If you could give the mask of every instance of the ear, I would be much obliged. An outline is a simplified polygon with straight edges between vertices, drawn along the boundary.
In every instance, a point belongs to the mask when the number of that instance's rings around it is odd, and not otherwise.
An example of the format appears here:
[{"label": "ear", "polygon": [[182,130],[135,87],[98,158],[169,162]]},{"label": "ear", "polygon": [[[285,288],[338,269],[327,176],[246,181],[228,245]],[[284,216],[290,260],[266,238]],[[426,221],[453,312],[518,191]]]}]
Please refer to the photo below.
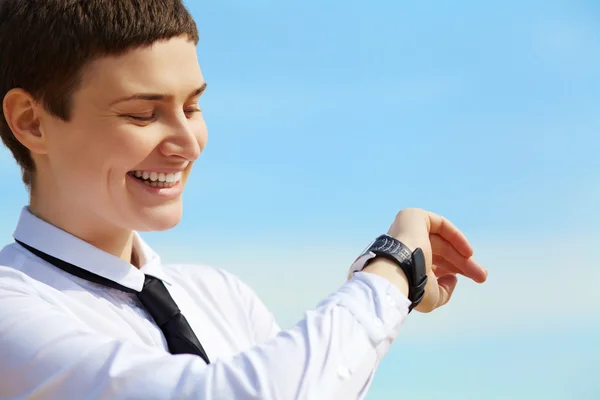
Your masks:
[{"label": "ear", "polygon": [[18,88],[10,90],[6,95],[3,102],[3,112],[6,120],[16,139],[31,152],[37,154],[44,154],[47,152],[45,138],[40,129],[40,106],[34,97],[27,92]]}]

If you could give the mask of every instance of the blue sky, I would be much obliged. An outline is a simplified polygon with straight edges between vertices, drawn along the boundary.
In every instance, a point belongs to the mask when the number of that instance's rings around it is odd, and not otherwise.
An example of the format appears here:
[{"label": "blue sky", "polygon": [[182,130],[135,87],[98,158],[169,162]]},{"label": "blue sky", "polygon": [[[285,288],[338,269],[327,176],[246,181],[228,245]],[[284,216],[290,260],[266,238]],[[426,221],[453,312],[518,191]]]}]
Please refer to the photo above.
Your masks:
[{"label": "blue sky", "polygon": [[[171,232],[145,235],[167,260],[212,264],[235,272],[251,285],[274,312],[283,326],[289,326],[342,282],[349,264],[372,238],[387,229],[398,209],[412,205],[446,215],[470,236],[478,258],[490,271],[489,281],[481,286],[461,280],[451,305],[429,315],[411,315],[377,374],[368,399],[600,399],[596,362],[600,359],[600,210],[600,3],[592,1],[476,1],[362,2],[305,0],[301,2],[223,0],[218,2],[188,2],[200,28],[199,59],[209,86],[202,105],[210,133],[209,143],[187,188],[185,220]],[[0,150],[0,175],[4,182],[1,238],[9,241],[17,214],[27,198],[10,155]]]}]

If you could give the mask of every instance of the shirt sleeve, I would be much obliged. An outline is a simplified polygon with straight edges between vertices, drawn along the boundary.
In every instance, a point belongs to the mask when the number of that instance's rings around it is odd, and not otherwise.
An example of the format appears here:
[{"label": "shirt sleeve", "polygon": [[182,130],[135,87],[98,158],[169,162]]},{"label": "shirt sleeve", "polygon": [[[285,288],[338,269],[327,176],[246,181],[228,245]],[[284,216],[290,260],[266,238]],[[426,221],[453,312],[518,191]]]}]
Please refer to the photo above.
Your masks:
[{"label": "shirt sleeve", "polygon": [[63,398],[108,399],[122,400],[135,398],[148,399],[348,399],[347,394],[356,388],[368,386],[378,359],[387,351],[408,311],[409,300],[385,279],[366,273],[358,273],[311,311],[291,329],[274,332],[274,336],[263,343],[228,359],[221,359],[207,366],[199,357],[188,355],[172,355],[160,350],[113,338],[93,331],[71,314],[46,301],[34,288],[17,279],[0,279],[0,398],[35,398],[41,400]]},{"label": "shirt sleeve", "polygon": [[219,271],[225,275],[227,280],[231,282],[235,288],[235,292],[239,294],[241,304],[248,321],[253,337],[254,343],[263,343],[273,338],[281,331],[280,327],[271,311],[266,306],[253,289],[252,289],[235,275],[221,270]]}]

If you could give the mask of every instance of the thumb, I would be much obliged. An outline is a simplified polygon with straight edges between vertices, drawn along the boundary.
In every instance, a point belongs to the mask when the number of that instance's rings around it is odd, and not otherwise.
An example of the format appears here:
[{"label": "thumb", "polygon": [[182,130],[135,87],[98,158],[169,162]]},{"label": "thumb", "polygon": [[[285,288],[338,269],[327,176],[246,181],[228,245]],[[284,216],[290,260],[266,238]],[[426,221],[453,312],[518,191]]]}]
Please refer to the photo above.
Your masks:
[{"label": "thumb", "polygon": [[440,307],[446,304],[450,299],[456,287],[458,280],[457,276],[453,274],[449,274],[451,275],[446,275],[441,277],[437,279],[437,282],[439,290],[439,294],[438,303],[437,307]]}]

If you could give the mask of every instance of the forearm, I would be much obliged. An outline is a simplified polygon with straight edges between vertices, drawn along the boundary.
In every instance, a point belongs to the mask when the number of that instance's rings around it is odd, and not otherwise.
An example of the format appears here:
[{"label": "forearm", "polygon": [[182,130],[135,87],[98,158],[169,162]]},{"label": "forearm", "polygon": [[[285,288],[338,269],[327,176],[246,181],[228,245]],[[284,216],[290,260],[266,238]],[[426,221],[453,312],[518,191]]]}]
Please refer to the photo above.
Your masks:
[{"label": "forearm", "polygon": [[72,398],[89,397],[92,392],[96,399],[157,398],[217,399],[244,398],[278,399],[331,398],[367,386],[382,354],[377,355],[378,349],[392,341],[407,313],[408,301],[397,289],[380,277],[360,273],[326,299],[292,329],[281,332],[271,340],[228,359],[218,359],[207,367],[197,356],[173,356],[158,350],[120,341],[92,332],[71,316],[58,311],[43,301],[12,293],[13,299],[3,298],[12,303],[26,301],[19,308],[33,311],[29,319],[21,313],[7,312],[0,316],[1,356],[4,361],[0,367],[0,388],[9,398],[35,394],[36,398],[49,399],[68,393]]},{"label": "forearm", "polygon": [[409,290],[409,283],[406,275],[402,269],[398,267],[398,265],[389,259],[380,257],[375,259],[364,268],[363,272],[371,273],[386,279],[397,288],[404,296],[408,296]]}]

